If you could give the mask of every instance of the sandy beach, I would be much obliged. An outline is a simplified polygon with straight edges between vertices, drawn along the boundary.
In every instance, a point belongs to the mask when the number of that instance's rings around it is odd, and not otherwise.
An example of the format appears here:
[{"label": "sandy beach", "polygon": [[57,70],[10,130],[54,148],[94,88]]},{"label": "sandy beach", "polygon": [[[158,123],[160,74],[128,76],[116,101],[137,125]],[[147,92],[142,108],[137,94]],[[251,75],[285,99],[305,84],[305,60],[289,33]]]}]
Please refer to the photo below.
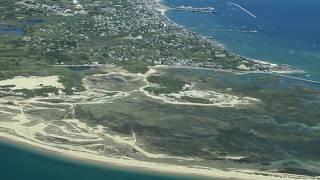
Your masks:
[{"label": "sandy beach", "polygon": [[[153,154],[164,152],[152,150],[151,146],[143,146],[142,141],[138,144],[135,130],[131,127],[130,134],[118,134],[108,131],[108,127],[97,124],[90,124],[77,116],[76,107],[83,105],[84,110],[90,109],[86,105],[97,105],[90,107],[92,111],[98,109],[101,104],[111,104],[114,100],[123,98],[133,94],[138,93],[151,102],[156,102],[161,105],[212,106],[223,108],[244,105],[249,105],[262,102],[259,98],[237,96],[230,93],[226,94],[211,90],[193,88],[192,84],[197,82],[185,83],[184,88],[177,92],[158,94],[146,90],[147,87],[156,87],[160,84],[149,82],[147,78],[153,75],[157,75],[157,65],[144,74],[133,74],[123,70],[109,69],[109,74],[96,74],[83,78],[83,84],[86,90],[78,94],[68,95],[60,93],[56,95],[52,94],[46,98],[38,97],[24,99],[0,98],[0,105],[0,141],[7,142],[16,146],[49,156],[61,158],[86,164],[108,168],[126,169],[130,171],[157,174],[194,177],[194,179],[239,179],[247,180],[320,179],[320,177],[312,177],[300,175],[281,173],[276,173],[277,169],[266,171],[259,167],[255,170],[249,169],[237,169],[233,168],[221,169],[220,164],[216,168],[212,168],[216,161],[210,160],[209,167],[191,165],[186,163],[189,159],[194,160],[201,159],[192,154],[186,158],[184,154],[180,156],[170,156],[176,154],[170,151],[165,154]],[[0,81],[0,85],[10,90],[37,90],[47,86],[61,90],[65,88],[59,81],[59,76],[35,77],[18,77]],[[102,141],[109,146],[115,144],[138,153],[144,156],[130,156],[126,153],[114,155],[107,151],[103,154],[100,150],[85,149],[76,145],[83,143],[99,146]],[[153,10],[165,17],[167,7],[161,4],[161,0],[151,0]],[[206,103],[183,100],[183,97],[205,100],[210,99]],[[227,156],[222,158],[233,160],[241,160],[244,156]],[[117,80],[123,82],[123,87],[119,85],[119,89],[111,89]],[[113,104],[107,107],[122,109],[123,104],[119,103],[117,107]],[[255,60],[259,64],[278,66],[267,62]],[[153,114],[145,117],[148,124]],[[96,119],[99,124],[102,118],[107,119],[102,116]],[[123,108],[127,113],[135,110]],[[28,118],[33,112],[35,119]],[[246,70],[247,66],[242,65],[241,69]],[[37,138],[42,134],[45,140]],[[182,128],[174,127],[173,132]],[[102,106],[101,112],[108,109]],[[55,144],[52,139],[60,140]],[[78,0],[74,0],[73,4],[78,4]],[[203,131],[197,128],[194,132]],[[159,66],[165,68],[176,68],[172,67]],[[192,125],[187,124],[186,130]],[[159,128],[159,123],[153,126]],[[167,114],[160,114],[161,118]],[[88,116],[88,120],[95,119]],[[57,118],[60,112],[61,119]],[[172,110],[174,115],[178,112]],[[195,137],[193,134],[187,137]],[[162,140],[163,136],[157,136]],[[201,156],[204,160],[207,156]],[[168,159],[173,161],[167,161],[162,159]],[[172,22],[168,20],[163,23]],[[210,112],[212,116],[217,115]],[[126,120],[131,119],[125,116]],[[201,67],[197,69],[207,69]],[[133,105],[128,103],[128,107]],[[251,140],[243,139],[247,142]],[[174,162],[184,162],[179,164]],[[234,121],[229,123],[233,125]],[[189,67],[195,69],[197,67]],[[142,119],[139,115],[138,119]],[[153,131],[158,132],[158,129]]]},{"label": "sandy beach", "polygon": [[[268,180],[279,179],[306,179],[306,176],[301,176],[289,174],[279,173],[263,172],[245,169],[233,169],[221,170],[209,167],[191,166],[186,166],[164,163],[166,162],[155,162],[132,159],[125,156],[117,157],[99,154],[99,152],[91,151],[87,151],[70,147],[59,147],[55,145],[43,143],[34,139],[34,134],[41,132],[42,134],[49,135],[44,130],[47,124],[41,123],[33,127],[29,127],[22,125],[30,122],[23,110],[14,106],[10,106],[11,109],[17,111],[18,115],[12,112],[7,112],[11,115],[15,115],[12,122],[3,122],[1,127],[14,130],[18,135],[14,135],[9,133],[0,132],[0,138],[4,140],[11,140],[16,143],[20,144],[42,153],[46,153],[50,152],[50,154],[59,155],[92,164],[101,166],[125,168],[131,169],[135,171],[140,170],[144,172],[148,172],[164,174],[172,174],[177,175],[202,177],[206,179],[216,178],[227,179],[244,179],[249,180],[264,179]],[[89,127],[75,118],[74,113],[71,119],[65,121],[72,122],[83,129],[87,129],[89,133],[94,131],[108,137],[118,143],[130,146],[150,158],[167,158],[182,159],[182,157],[177,157],[160,154],[153,154],[141,148],[133,141],[111,135],[106,132],[94,129]],[[133,77],[133,79],[140,79],[147,82],[146,83],[148,87],[147,77],[157,72],[156,67],[150,69],[147,73],[135,75],[127,72],[114,72],[102,76],[119,75],[123,75],[123,77]],[[94,139],[83,139],[84,142],[101,140],[98,136],[85,133],[80,134]],[[198,96],[203,94],[203,92],[193,91],[187,91],[184,93],[191,93],[191,96],[197,95]],[[75,141],[79,142],[83,140],[81,139],[66,138],[71,142]],[[151,98],[165,100],[163,97],[148,95],[153,97]],[[140,91],[149,95],[144,89],[145,85],[137,91]],[[88,93],[93,91],[88,85]],[[27,102],[39,102],[32,99]],[[29,88],[37,88],[39,85],[36,85]],[[53,84],[58,81],[49,81]],[[66,103],[74,108],[72,104]],[[135,93],[137,90],[133,90]],[[100,102],[99,98],[97,101]]]},{"label": "sandy beach", "polygon": [[95,154],[90,154],[86,152],[82,152],[78,151],[62,149],[41,144],[22,138],[11,135],[10,134],[0,133],[0,140],[5,141],[11,142],[21,146],[36,151],[34,152],[45,153],[49,155],[53,155],[58,156],[72,160],[82,161],[83,162],[89,164],[107,167],[122,168],[129,168],[130,170],[164,174],[169,174],[195,177],[203,179],[212,179],[216,178],[227,179],[235,179],[256,180],[261,179],[265,180],[290,179],[306,179],[306,177],[296,175],[280,174],[271,174],[259,175],[260,172],[256,172],[251,170],[247,170],[244,172],[234,170],[226,171],[210,168],[190,167],[181,166],[169,164],[161,163],[143,162],[143,161],[123,159],[103,156]]}]

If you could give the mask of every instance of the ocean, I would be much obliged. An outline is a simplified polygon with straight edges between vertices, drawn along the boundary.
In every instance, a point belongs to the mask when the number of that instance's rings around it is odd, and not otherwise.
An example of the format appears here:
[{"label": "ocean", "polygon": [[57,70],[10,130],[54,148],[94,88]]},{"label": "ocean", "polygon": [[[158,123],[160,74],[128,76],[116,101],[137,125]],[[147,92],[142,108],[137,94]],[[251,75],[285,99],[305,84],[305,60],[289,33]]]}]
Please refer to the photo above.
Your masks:
[{"label": "ocean", "polygon": [[[307,75],[301,75],[305,78],[320,81],[320,23],[318,23],[320,15],[320,0],[232,0],[231,2],[220,0],[164,0],[164,3],[170,6],[190,5],[196,7],[203,7],[212,6],[216,8],[218,14],[213,14],[167,11],[166,16],[175,22],[203,35],[212,37],[225,46],[229,50],[238,54],[253,58],[269,61],[275,63],[280,63],[289,64],[307,71]],[[39,180],[110,180],[171,180],[188,179],[185,177],[179,177],[167,175],[154,174],[141,171],[136,171],[124,168],[116,168],[97,166],[79,161],[74,161],[60,156],[50,155],[36,151],[6,142],[0,142],[0,180],[18,180],[22,179]],[[0,26],[0,34],[21,34],[20,30]]]},{"label": "ocean", "polygon": [[239,0],[163,0],[163,3],[169,6],[180,6],[182,5],[196,7],[215,7],[217,14],[187,12],[167,11],[166,16],[174,22],[202,35],[212,37],[223,45],[229,50],[235,53],[248,57],[276,63],[288,64],[306,71],[308,73],[300,76],[303,78],[320,81],[320,25],[319,21],[320,13],[320,0],[314,0]]},{"label": "ocean", "polygon": [[73,161],[69,159],[61,158],[63,157],[44,153],[37,152],[29,148],[24,148],[23,146],[11,144],[7,142],[0,142],[0,180],[19,180],[23,179],[32,180],[129,180],[182,180],[189,179],[186,177],[177,177],[173,176],[147,173],[143,173],[143,171],[135,172],[135,170],[106,167],[96,166],[84,163],[80,161]]}]

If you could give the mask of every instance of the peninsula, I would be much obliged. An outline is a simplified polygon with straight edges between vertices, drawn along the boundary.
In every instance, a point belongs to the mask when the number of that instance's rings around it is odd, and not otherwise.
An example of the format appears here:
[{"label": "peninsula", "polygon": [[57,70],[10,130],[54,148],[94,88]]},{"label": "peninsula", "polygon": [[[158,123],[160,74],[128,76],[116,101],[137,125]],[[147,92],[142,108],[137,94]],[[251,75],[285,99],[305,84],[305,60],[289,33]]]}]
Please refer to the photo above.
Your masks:
[{"label": "peninsula", "polygon": [[[299,72],[301,71],[288,65],[279,65],[246,58],[227,51],[218,43],[187,30],[163,17],[159,9],[164,8],[157,1],[145,0],[112,0],[106,1],[84,0],[1,0],[0,8],[0,136],[77,158],[91,160],[123,166],[161,172],[201,176],[207,178],[268,179],[319,179],[319,155],[297,147],[302,144],[315,150],[320,150],[318,141],[319,137],[318,110],[320,103],[320,89],[313,86],[298,84],[280,76],[275,76],[270,73]],[[2,26],[7,30],[1,31]]]}]

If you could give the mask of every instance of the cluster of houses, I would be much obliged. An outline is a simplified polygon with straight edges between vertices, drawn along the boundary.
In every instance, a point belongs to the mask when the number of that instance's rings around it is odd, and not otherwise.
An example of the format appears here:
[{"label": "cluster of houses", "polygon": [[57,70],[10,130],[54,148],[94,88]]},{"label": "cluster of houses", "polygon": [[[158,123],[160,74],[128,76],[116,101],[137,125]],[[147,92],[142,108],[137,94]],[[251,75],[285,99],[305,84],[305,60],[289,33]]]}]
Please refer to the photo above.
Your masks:
[{"label": "cluster of houses", "polygon": [[[106,1],[91,1],[93,2],[73,0],[68,3],[64,1],[51,1],[50,4],[46,4],[42,1],[38,0],[20,0],[17,4],[32,10],[40,10],[50,14],[65,16],[69,18],[76,18],[76,22],[71,21],[58,23],[54,25],[48,25],[47,29],[42,29],[43,33],[37,34],[37,37],[25,37],[25,39],[33,43],[34,49],[45,54],[63,53],[58,61],[68,64],[68,58],[64,59],[67,56],[74,56],[74,54],[81,53],[81,57],[85,57],[89,64],[94,62],[105,63],[117,63],[125,61],[142,61],[151,64],[161,64],[181,66],[190,66],[220,68],[224,68],[223,64],[221,60],[230,58],[225,54],[223,47],[209,39],[189,31],[182,27],[175,24],[164,17],[155,8],[149,0]],[[281,69],[288,70],[283,66],[274,66],[253,61],[249,63],[242,61],[240,57],[238,66],[234,67],[243,70],[255,70]],[[93,45],[85,44],[91,48],[80,49],[87,41],[91,41]],[[62,35],[57,36],[58,32]]]}]

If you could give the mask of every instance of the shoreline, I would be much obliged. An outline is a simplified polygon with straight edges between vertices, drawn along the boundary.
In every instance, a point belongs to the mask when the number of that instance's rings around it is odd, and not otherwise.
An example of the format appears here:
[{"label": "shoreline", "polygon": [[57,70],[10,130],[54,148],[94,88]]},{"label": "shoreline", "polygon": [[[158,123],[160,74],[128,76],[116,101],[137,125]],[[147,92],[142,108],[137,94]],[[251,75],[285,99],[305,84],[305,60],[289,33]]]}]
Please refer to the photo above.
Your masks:
[{"label": "shoreline", "polygon": [[[124,141],[124,144],[131,145],[135,149],[145,154],[150,157],[149,161],[142,159],[129,159],[126,155],[116,156],[110,156],[110,154],[101,154],[95,151],[86,151],[72,147],[54,145],[52,144],[39,141],[35,138],[28,136],[29,133],[38,132],[26,127],[23,129],[19,128],[19,124],[12,124],[6,125],[5,122],[2,128],[6,129],[6,128],[14,130],[18,135],[4,132],[0,132],[0,140],[5,139],[11,142],[15,142],[22,145],[22,147],[27,147],[38,152],[57,155],[79,161],[88,164],[98,165],[102,167],[127,168],[128,170],[137,171],[141,171],[146,173],[167,175],[170,174],[179,176],[198,177],[194,179],[204,178],[205,179],[212,179],[216,178],[225,179],[233,178],[240,179],[284,179],[318,179],[318,177],[312,177],[305,175],[299,175],[283,173],[277,173],[276,170],[265,171],[257,169],[234,169],[228,168],[222,170],[208,166],[199,166],[188,164],[188,163],[179,165],[173,162],[171,163],[167,161],[154,161],[157,156],[142,149],[129,141]],[[154,68],[150,68],[150,70],[144,74],[135,74],[134,76],[140,77],[146,80],[145,77],[157,72]],[[15,120],[19,120],[22,124],[29,122],[23,115],[23,111],[21,114],[18,112]],[[104,132],[100,132],[98,133],[102,133],[112,139],[116,139],[118,138]],[[120,71],[119,73],[125,76],[129,76],[133,74]],[[159,68],[165,68],[169,66],[158,65]],[[18,111],[22,109],[17,108],[10,108]],[[117,74],[115,71],[108,74]],[[38,102],[30,100],[29,102]],[[23,132],[22,135],[18,131]],[[81,142],[81,138],[80,140],[75,142]],[[65,139],[69,142],[68,138]],[[27,134],[27,137],[23,135]],[[73,119],[75,121],[79,120]],[[71,141],[75,139],[71,139]]]},{"label": "shoreline", "polygon": [[179,177],[184,177],[202,179],[214,179],[218,178],[223,179],[235,179],[254,180],[261,179],[265,180],[298,179],[305,179],[306,176],[288,174],[272,173],[265,173],[265,176],[260,172],[249,170],[245,170],[244,172],[236,171],[237,170],[226,171],[217,169],[202,167],[192,167],[182,166],[164,163],[147,162],[143,161],[123,159],[92,154],[85,152],[57,148],[46,145],[40,144],[27,139],[4,133],[0,132],[0,141],[7,142],[13,142],[17,147],[26,148],[37,153],[59,157],[69,160],[77,162],[83,162],[86,164],[93,165],[104,168],[116,169],[120,168],[126,168],[128,171],[145,173],[148,174],[171,175]]},{"label": "shoreline", "polygon": [[[166,16],[165,14],[168,10],[167,6],[163,4],[163,0],[151,0],[151,4],[150,2],[152,8],[151,9],[158,11],[162,17],[166,19],[167,21],[168,22],[179,28],[183,29],[184,31],[188,31],[188,32],[193,34],[193,35],[198,37],[199,38],[206,40],[214,44],[218,47],[223,49],[224,51],[225,47],[222,43],[221,43],[212,39],[208,39],[207,37],[193,31],[175,22]],[[230,53],[234,54],[231,52],[230,52]],[[234,55],[236,55],[235,53]],[[155,7],[156,6],[158,7]],[[160,7],[162,8],[159,8]]]},{"label": "shoreline", "polygon": [[[64,153],[59,151],[56,151],[50,148],[40,147],[31,143],[29,143],[25,141],[21,141],[16,138],[7,137],[1,135],[2,133],[0,132],[0,142],[12,147],[24,150],[41,155],[60,160],[64,160],[68,161],[72,163],[80,163],[81,165],[85,165],[97,167],[107,171],[109,170],[113,170],[126,171],[132,173],[136,173],[148,175],[159,175],[179,177],[185,177],[185,175],[177,173],[174,173],[170,172],[166,174],[162,174],[160,171],[146,169],[133,166],[124,165],[110,162],[111,163],[106,163],[102,161],[98,160],[90,159],[83,157],[67,154]],[[194,177],[196,176],[188,175],[188,178]],[[202,179],[204,178],[199,177]],[[198,175],[197,178],[199,178]]]},{"label": "shoreline", "polygon": [[[207,38],[209,37],[200,34],[175,22],[169,18],[165,14],[168,10],[167,6],[163,3],[163,0],[153,0],[151,5],[152,9],[153,9],[159,12],[167,21],[180,28],[191,33],[200,38],[207,40],[216,45],[224,50],[228,51],[231,55],[245,59],[261,65],[265,65],[267,64],[274,67],[279,66],[289,66],[294,69],[293,70],[279,71],[262,72],[262,73],[273,74],[278,74],[282,75],[286,74],[290,75],[291,74],[307,74],[308,72],[302,69],[298,69],[295,67],[290,65],[284,64],[273,63],[272,61],[263,59],[258,59],[245,56],[231,51],[232,50],[227,49],[223,43],[219,42],[212,38]],[[313,81],[317,80],[300,78],[298,79],[295,80]],[[250,74],[250,71],[246,72]],[[162,8],[157,8],[160,7]]]},{"label": "shoreline", "polygon": [[[11,142],[19,147],[25,147],[29,149],[43,154],[55,156],[87,164],[97,165],[103,167],[107,167],[117,169],[121,168],[139,172],[154,174],[166,175],[170,174],[174,175],[183,176],[198,177],[197,180],[201,177],[208,179],[209,178],[222,178],[227,179],[231,178],[238,179],[298,179],[310,178],[307,176],[290,174],[280,173],[276,173],[243,169],[235,169],[221,170],[208,167],[201,167],[182,165],[169,164],[165,162],[156,162],[133,159],[128,159],[124,156],[118,157],[104,156],[98,153],[91,153],[78,150],[73,150],[73,148],[61,148],[56,146],[34,141],[33,139],[25,138],[22,136],[18,136],[3,132],[0,132],[0,140]],[[204,38],[200,34],[194,34],[195,37]],[[184,29],[184,27],[177,24],[176,25],[180,28]],[[215,43],[214,39],[209,42]],[[156,0],[157,2],[161,2],[161,0]],[[268,72],[260,72],[264,74]],[[191,32],[187,29],[184,30]]]},{"label": "shoreline", "polygon": [[[146,167],[132,166],[121,163],[113,162],[106,162],[102,160],[84,157],[70,154],[77,151],[69,150],[65,150],[59,151],[54,149],[61,149],[40,144],[27,140],[23,138],[16,137],[12,135],[7,136],[7,135],[3,136],[3,133],[0,132],[0,143],[5,143],[15,148],[24,149],[42,155],[50,156],[51,157],[77,163],[82,163],[85,165],[95,166],[107,170],[121,170],[136,173],[140,173],[148,175],[161,175],[170,176],[183,177],[186,175],[189,177],[195,177],[195,176],[187,174],[172,172],[153,170]],[[63,151],[67,151],[70,153],[61,152]],[[162,172],[168,173],[164,175]],[[115,157],[111,159],[116,159]],[[89,154],[84,152],[82,153]]]}]

